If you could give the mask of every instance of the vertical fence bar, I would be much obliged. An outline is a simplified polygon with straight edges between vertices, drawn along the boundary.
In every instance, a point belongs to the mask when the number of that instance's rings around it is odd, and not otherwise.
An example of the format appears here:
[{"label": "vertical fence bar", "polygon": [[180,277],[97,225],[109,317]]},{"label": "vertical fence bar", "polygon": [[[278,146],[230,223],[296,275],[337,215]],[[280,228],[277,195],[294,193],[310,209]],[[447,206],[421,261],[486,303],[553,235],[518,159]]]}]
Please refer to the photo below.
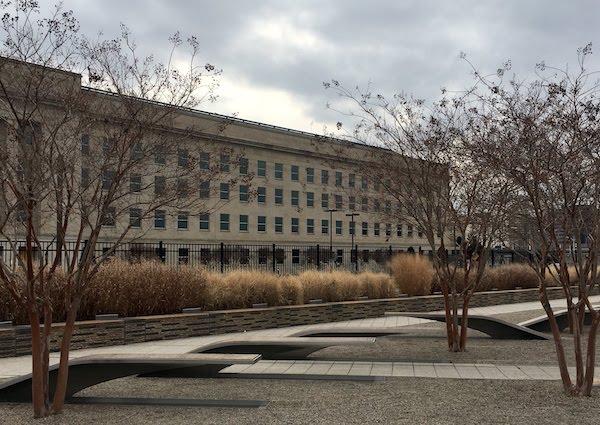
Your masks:
[{"label": "vertical fence bar", "polygon": [[320,246],[321,245],[317,244],[316,249],[316,254],[317,270],[320,270],[321,266],[320,268]]},{"label": "vertical fence bar", "polygon": [[276,245],[274,244],[272,244],[272,272],[275,273],[276,273]]},{"label": "vertical fence bar", "polygon": [[225,243],[221,242],[220,247],[220,272],[223,273],[224,273],[224,263],[225,257],[224,248],[224,244]]}]

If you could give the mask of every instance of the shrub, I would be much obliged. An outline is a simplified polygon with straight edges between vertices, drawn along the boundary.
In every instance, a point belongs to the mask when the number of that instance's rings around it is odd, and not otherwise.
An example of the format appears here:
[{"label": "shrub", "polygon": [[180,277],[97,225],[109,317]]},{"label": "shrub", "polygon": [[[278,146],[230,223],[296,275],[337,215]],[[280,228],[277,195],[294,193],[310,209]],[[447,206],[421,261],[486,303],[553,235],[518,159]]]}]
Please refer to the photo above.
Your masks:
[{"label": "shrub", "polygon": [[305,303],[313,299],[321,299],[325,302],[329,302],[355,299],[361,295],[361,286],[359,278],[355,274],[344,271],[321,272],[317,271],[306,271],[298,276],[298,280],[303,289],[303,297]]},{"label": "shrub", "polygon": [[431,293],[434,276],[434,271],[429,259],[420,255],[404,254],[400,254],[393,257],[390,262],[390,270],[395,284],[401,292],[410,295],[427,295]]},{"label": "shrub", "polygon": [[538,279],[534,270],[532,270],[530,266],[523,264],[509,264],[486,269],[480,286],[481,290],[489,290],[495,288],[502,290],[516,289],[516,287],[527,288],[536,288],[538,285]]},{"label": "shrub", "polygon": [[389,298],[394,296],[395,288],[394,284],[389,274],[385,273],[374,273],[370,272],[368,273],[364,273],[357,275],[361,284],[361,295],[366,296],[370,299],[374,299]]}]

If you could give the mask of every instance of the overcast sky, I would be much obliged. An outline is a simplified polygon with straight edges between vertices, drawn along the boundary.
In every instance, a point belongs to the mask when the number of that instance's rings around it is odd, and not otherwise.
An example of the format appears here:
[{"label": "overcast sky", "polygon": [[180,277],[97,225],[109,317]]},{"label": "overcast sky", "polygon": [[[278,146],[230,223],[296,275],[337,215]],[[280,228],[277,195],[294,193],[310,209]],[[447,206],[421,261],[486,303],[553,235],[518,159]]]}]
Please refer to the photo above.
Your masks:
[{"label": "overcast sky", "polygon": [[[462,50],[482,72],[494,72],[507,58],[512,60],[514,70],[522,77],[533,74],[535,64],[543,60],[548,64],[563,67],[577,64],[576,49],[590,42],[600,49],[600,2],[592,0],[389,0],[247,0],[63,0],[63,8],[73,10],[80,22],[82,33],[93,36],[102,30],[107,37],[118,34],[120,22],[128,26],[142,49],[165,59],[169,36],[179,30],[183,36],[196,35],[201,45],[201,62],[209,62],[223,70],[217,103],[203,105],[202,109],[284,127],[321,134],[325,124],[331,131],[341,116],[327,109],[327,103],[335,100],[334,94],[323,89],[322,83],[333,78],[348,86],[365,86],[370,80],[374,91],[387,95],[402,91],[431,101],[438,97],[441,87],[459,90],[471,85],[470,67],[458,57]],[[591,69],[600,69],[600,50],[587,63]],[[57,2],[52,0],[40,0],[40,5],[47,10]]]}]

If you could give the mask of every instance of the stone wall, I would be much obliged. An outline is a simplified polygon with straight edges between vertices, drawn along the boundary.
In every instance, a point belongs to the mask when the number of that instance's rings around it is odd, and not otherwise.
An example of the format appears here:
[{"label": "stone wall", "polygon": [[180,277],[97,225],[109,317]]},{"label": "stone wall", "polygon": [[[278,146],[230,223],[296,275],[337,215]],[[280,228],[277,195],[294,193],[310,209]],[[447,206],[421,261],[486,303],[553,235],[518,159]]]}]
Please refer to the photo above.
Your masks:
[{"label": "stone wall", "polygon": [[[118,345],[157,340],[162,340],[291,326],[367,318],[382,317],[386,311],[430,311],[443,309],[443,299],[441,295],[341,302],[220,311],[216,311],[187,314],[179,314],[77,322],[71,344],[73,349],[101,346]],[[1,326],[0,331],[0,357],[7,357],[30,354],[30,326]],[[533,301],[538,300],[539,294],[537,289],[483,292],[472,297],[470,307],[477,307]],[[52,350],[58,350],[58,345],[64,324],[53,324]],[[563,295],[558,288],[553,288],[548,291],[551,298],[558,298]]]}]

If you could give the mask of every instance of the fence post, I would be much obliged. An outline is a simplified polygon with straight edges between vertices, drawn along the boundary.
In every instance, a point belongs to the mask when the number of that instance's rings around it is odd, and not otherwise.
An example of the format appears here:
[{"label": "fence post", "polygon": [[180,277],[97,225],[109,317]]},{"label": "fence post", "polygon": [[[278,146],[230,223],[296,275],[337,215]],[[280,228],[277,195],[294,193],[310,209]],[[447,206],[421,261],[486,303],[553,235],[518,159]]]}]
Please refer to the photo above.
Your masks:
[{"label": "fence post", "polygon": [[276,244],[272,244],[272,272],[275,273],[276,273]]},{"label": "fence post", "polygon": [[317,244],[316,249],[316,253],[317,253],[316,257],[317,265],[317,269],[320,270],[320,248],[319,244]]},{"label": "fence post", "polygon": [[358,247],[359,246],[355,245],[355,269],[357,274],[359,271],[359,267],[358,262],[359,264],[358,251]]},{"label": "fence post", "polygon": [[166,258],[164,245],[163,242],[164,241],[159,241],[158,254],[159,258],[161,261],[161,262],[165,263]]},{"label": "fence post", "polygon": [[220,272],[223,273],[224,271],[224,255],[225,257],[224,248],[224,244],[225,243],[221,242],[220,247]]}]

